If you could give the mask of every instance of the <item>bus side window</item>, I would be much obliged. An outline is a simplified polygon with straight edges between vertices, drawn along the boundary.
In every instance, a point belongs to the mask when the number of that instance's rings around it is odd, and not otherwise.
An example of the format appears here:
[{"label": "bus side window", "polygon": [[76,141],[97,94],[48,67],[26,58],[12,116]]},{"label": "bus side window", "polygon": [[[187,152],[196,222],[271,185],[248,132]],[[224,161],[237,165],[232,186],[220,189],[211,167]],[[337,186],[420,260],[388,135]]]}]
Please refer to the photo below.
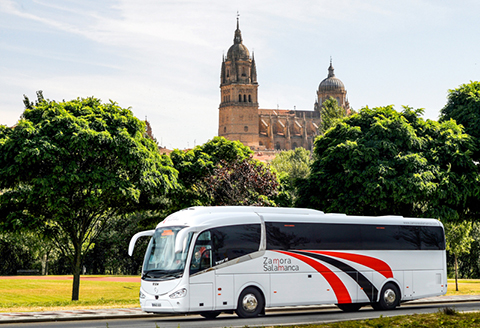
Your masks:
[{"label": "bus side window", "polygon": [[242,225],[227,226],[215,228],[202,232],[197,239],[191,261],[190,268],[190,273],[195,273],[226,262],[239,257],[245,255],[258,251],[260,246],[261,232],[261,228],[260,224],[248,224]]},{"label": "bus side window", "polygon": [[213,256],[213,265],[218,265],[236,258],[258,251],[260,246],[261,232],[261,228],[260,224],[246,224],[242,225],[238,225],[221,227],[210,230],[212,231]]}]

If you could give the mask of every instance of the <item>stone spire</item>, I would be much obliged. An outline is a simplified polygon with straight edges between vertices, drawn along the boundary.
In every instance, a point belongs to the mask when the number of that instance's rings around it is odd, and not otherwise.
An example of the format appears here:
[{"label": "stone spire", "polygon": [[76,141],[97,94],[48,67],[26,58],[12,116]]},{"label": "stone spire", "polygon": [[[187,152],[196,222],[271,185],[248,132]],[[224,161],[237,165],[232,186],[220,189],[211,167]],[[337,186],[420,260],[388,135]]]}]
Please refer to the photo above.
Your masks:
[{"label": "stone spire", "polygon": [[242,43],[242,39],[241,32],[239,28],[239,15],[237,12],[237,27],[235,31],[234,42],[234,44],[240,44]]},{"label": "stone spire", "polygon": [[251,72],[251,81],[252,83],[256,83],[257,81],[257,77],[256,66],[254,57],[254,53],[252,51],[252,55]]},{"label": "stone spire", "polygon": [[328,74],[328,78],[333,77],[335,77],[334,70],[332,63],[332,59],[330,56],[330,65],[328,69],[329,73]]}]

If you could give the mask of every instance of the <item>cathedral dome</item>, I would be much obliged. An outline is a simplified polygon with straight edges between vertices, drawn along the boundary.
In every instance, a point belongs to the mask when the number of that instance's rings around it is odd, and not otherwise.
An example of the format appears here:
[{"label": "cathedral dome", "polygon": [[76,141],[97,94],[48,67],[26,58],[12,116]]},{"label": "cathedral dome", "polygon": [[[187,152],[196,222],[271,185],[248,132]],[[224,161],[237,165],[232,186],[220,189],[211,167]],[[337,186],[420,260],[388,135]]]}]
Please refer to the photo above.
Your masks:
[{"label": "cathedral dome", "polygon": [[318,89],[320,90],[318,91],[327,91],[344,90],[345,88],[343,82],[339,79],[335,77],[331,77],[324,79],[320,84]]},{"label": "cathedral dome", "polygon": [[239,59],[243,59],[248,60],[250,57],[249,51],[246,46],[241,43],[237,43],[232,45],[229,49],[227,53],[227,59],[230,60]]},{"label": "cathedral dome", "polygon": [[345,86],[341,80],[335,77],[334,70],[334,69],[331,62],[330,64],[328,77],[321,82],[318,89],[319,93],[320,92],[342,91],[345,90]]},{"label": "cathedral dome", "polygon": [[229,49],[227,53],[227,60],[231,60],[240,59],[248,60],[250,57],[249,51],[245,45],[243,45],[242,40],[241,32],[239,28],[239,21],[237,16],[237,27],[235,31],[234,39],[234,43]]}]

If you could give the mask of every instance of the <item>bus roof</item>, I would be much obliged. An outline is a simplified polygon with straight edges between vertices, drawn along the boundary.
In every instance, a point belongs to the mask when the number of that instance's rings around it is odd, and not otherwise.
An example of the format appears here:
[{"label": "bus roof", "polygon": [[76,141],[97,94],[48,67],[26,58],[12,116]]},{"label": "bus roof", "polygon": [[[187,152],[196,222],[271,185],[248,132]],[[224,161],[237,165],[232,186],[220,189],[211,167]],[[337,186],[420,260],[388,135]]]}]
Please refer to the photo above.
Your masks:
[{"label": "bus roof", "polygon": [[170,215],[157,225],[157,229],[164,226],[200,226],[210,227],[227,225],[261,223],[260,215],[265,222],[271,221],[290,222],[308,222],[350,224],[348,223],[365,224],[396,225],[429,226],[442,226],[441,221],[434,219],[412,218],[407,218],[400,216],[354,216],[338,213],[325,213],[321,211],[310,209],[298,208],[265,207],[243,206],[229,206],[207,207],[200,206],[187,208]]}]

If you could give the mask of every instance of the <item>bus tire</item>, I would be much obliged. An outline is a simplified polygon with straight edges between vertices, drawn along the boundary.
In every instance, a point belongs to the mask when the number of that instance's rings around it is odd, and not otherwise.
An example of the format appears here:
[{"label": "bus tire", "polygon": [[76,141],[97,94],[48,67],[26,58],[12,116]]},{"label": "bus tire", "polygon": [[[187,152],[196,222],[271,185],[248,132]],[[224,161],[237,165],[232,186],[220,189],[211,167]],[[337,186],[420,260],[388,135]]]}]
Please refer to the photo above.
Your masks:
[{"label": "bus tire", "polygon": [[240,295],[238,301],[236,312],[237,315],[242,318],[248,318],[257,317],[261,313],[263,313],[265,305],[265,300],[261,292],[257,289],[252,287],[247,287],[249,288],[244,289]]},{"label": "bus tire", "polygon": [[219,314],[220,316],[221,311],[210,311],[206,312],[201,312],[200,315],[207,319],[215,319]]},{"label": "bus tire", "polygon": [[376,310],[391,310],[395,308],[400,304],[400,300],[401,296],[398,288],[395,284],[391,283],[387,283],[381,290],[379,302],[371,305]]},{"label": "bus tire", "polygon": [[343,311],[346,312],[355,312],[359,310],[362,306],[362,304],[356,303],[350,303],[346,304],[337,304],[337,307]]}]

